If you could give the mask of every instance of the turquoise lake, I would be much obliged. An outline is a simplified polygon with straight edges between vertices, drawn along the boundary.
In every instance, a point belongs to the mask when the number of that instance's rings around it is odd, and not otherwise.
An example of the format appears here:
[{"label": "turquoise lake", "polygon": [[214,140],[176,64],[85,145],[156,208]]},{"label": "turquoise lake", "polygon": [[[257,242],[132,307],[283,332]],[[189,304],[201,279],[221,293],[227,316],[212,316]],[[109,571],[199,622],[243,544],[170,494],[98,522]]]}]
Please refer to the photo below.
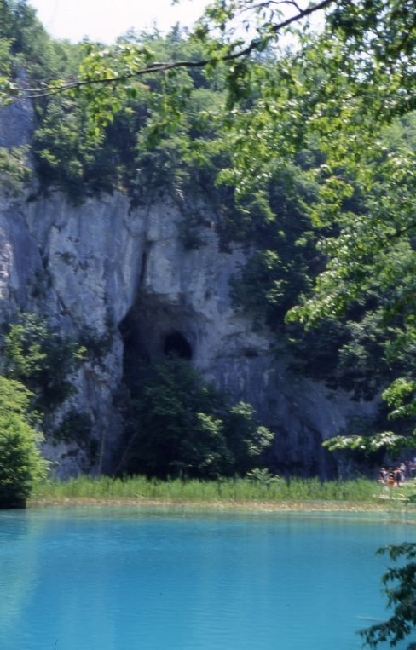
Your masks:
[{"label": "turquoise lake", "polygon": [[380,577],[389,560],[375,554],[376,548],[388,544],[416,540],[416,528],[400,518],[332,513],[325,516],[311,513],[235,514],[145,513],[136,509],[112,508],[77,509],[52,508],[36,510],[0,512],[0,650],[359,650],[362,641],[355,631],[385,617],[385,601],[381,593]]}]

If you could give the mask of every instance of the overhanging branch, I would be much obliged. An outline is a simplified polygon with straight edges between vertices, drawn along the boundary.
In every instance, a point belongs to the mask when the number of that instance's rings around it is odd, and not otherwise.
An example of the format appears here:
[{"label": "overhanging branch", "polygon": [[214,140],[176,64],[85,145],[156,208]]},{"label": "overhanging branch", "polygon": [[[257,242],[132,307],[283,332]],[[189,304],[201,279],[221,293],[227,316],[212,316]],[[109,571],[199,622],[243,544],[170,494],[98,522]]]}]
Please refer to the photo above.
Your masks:
[{"label": "overhanging branch", "polygon": [[[167,72],[174,69],[185,68],[202,68],[214,64],[231,62],[248,56],[263,47],[263,39],[255,38],[246,47],[238,51],[225,54],[217,59],[212,58],[201,59],[196,61],[188,60],[157,62],[138,70],[122,76],[113,76],[104,78],[82,79],[66,82],[56,86],[31,88],[24,89],[27,98],[38,98],[61,93],[68,90],[79,89],[86,86],[98,85],[103,86],[123,83],[151,74]],[[336,0],[321,0],[321,2],[309,6],[275,25],[271,25],[269,39],[285,29],[311,15],[327,8],[336,3]]]}]

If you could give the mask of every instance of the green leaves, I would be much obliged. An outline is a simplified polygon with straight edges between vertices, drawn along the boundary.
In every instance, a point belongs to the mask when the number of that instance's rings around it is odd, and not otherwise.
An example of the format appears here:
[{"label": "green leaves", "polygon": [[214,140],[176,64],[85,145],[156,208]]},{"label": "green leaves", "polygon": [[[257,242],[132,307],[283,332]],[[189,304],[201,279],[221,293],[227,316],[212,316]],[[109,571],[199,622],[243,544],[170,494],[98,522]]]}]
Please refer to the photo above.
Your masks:
[{"label": "green leaves", "polygon": [[414,418],[416,415],[416,382],[413,378],[399,377],[393,381],[383,393],[383,398],[391,409],[390,417],[395,418],[410,417]]},{"label": "green leaves", "polygon": [[[382,394],[393,411],[392,416],[395,421],[409,418],[409,425],[416,413],[411,405],[413,394],[409,388],[415,368],[415,325],[414,302],[415,255],[414,244],[415,220],[415,151],[413,138],[406,135],[398,122],[379,137],[366,151],[358,166],[347,159],[347,174],[342,172],[353,192],[343,197],[336,208],[337,191],[327,187],[314,209],[320,210],[320,200],[326,206],[333,201],[335,211],[324,216],[340,229],[336,236],[324,238],[320,247],[326,259],[326,268],[316,279],[313,292],[304,296],[302,303],[290,311],[287,317],[288,322],[299,321],[309,328],[320,328],[320,323],[331,317],[346,322],[353,337],[351,342],[340,347],[341,374],[345,375],[349,365],[359,371],[362,359],[366,365],[370,359],[367,352],[372,350],[375,363],[372,372],[373,378],[384,377],[384,388],[389,380],[398,380]],[[333,167],[327,171],[330,179],[334,172]],[[351,209],[342,213],[342,204]],[[347,323],[353,319],[357,324]]]},{"label": "green leaves", "polygon": [[380,643],[387,642],[392,648],[410,635],[416,625],[416,564],[415,560],[416,554],[416,545],[411,542],[380,548],[378,554],[387,554],[392,562],[400,562],[399,566],[390,567],[382,576],[383,590],[387,598],[387,606],[393,610],[392,616],[385,622],[376,624],[359,632],[365,643],[370,648],[376,649]]},{"label": "green leaves", "polygon": [[0,502],[4,505],[10,504],[11,506],[20,500],[29,497],[34,483],[44,477],[47,465],[40,455],[39,446],[42,439],[40,434],[29,424],[28,415],[31,394],[18,382],[0,376]]},{"label": "green leaves", "polygon": [[370,436],[358,435],[342,435],[334,437],[324,442],[323,445],[330,451],[348,450],[357,451],[364,455],[376,452],[381,449],[386,450],[393,456],[397,456],[401,450],[416,442],[416,435],[413,440],[406,436],[402,436],[389,431]]},{"label": "green leaves", "polygon": [[22,314],[17,322],[9,325],[9,329],[4,338],[5,375],[21,382],[33,391],[35,408],[43,412],[49,412],[55,408],[74,392],[74,387],[67,377],[77,363],[83,359],[85,350],[74,341],[68,338],[62,337],[45,321],[33,314]]},{"label": "green leaves", "polygon": [[178,474],[183,476],[209,479],[224,475],[242,474],[258,464],[262,454],[272,442],[273,434],[267,429],[258,425],[251,406],[243,402],[229,407],[225,397],[213,385],[205,382],[200,374],[190,366],[189,362],[173,356],[162,362],[142,369],[143,376],[140,385],[131,387],[134,397],[131,403],[127,429],[130,439],[120,470],[130,473],[141,473],[164,478]]}]

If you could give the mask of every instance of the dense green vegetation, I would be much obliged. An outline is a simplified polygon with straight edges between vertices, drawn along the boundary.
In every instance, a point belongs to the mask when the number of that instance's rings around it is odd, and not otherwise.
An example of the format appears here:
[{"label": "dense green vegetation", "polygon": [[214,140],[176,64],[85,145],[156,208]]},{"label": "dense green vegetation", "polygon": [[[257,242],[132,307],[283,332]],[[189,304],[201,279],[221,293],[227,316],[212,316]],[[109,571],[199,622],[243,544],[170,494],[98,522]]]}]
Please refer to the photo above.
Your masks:
[{"label": "dense green vegetation", "polygon": [[58,333],[47,320],[32,314],[20,314],[15,320],[11,320],[5,328],[3,343],[3,354],[4,358],[3,373],[8,377],[23,383],[33,394],[33,409],[43,414],[52,411],[73,393],[75,389],[68,377],[74,370],[77,363],[83,360],[87,351],[75,341]]},{"label": "dense green vegetation", "polygon": [[[40,458],[39,444],[45,434],[51,443],[61,440],[76,441],[82,446],[90,446],[91,421],[88,414],[68,411],[63,414],[57,426],[54,417],[56,411],[77,389],[68,378],[87,355],[86,349],[77,341],[63,335],[48,321],[33,314],[18,314],[4,324],[0,345],[1,357],[1,371],[0,375],[3,406],[5,410],[3,420],[11,418],[10,424],[4,424],[3,450],[1,455],[2,473],[0,477],[0,501],[2,490],[11,482],[16,493],[20,490],[25,497],[29,496],[32,483],[36,481],[41,468],[46,469]],[[20,474],[18,468],[19,461],[21,465]],[[6,458],[10,460],[9,468]],[[13,482],[9,472],[14,476]]]},{"label": "dense green vegetation", "polygon": [[45,477],[47,467],[40,454],[39,447],[42,437],[35,427],[35,421],[28,415],[30,394],[21,383],[0,376],[0,506],[19,507],[31,493],[33,487],[36,482]]},{"label": "dense green vegetation", "polygon": [[273,434],[255,421],[252,406],[242,402],[231,406],[222,393],[204,380],[201,374],[191,367],[188,361],[173,355],[158,363],[143,366],[140,378],[135,382],[130,382],[131,397],[127,418],[126,433],[128,441],[119,471],[162,478],[178,476],[207,479],[244,474],[265,462],[264,453],[272,442]]}]

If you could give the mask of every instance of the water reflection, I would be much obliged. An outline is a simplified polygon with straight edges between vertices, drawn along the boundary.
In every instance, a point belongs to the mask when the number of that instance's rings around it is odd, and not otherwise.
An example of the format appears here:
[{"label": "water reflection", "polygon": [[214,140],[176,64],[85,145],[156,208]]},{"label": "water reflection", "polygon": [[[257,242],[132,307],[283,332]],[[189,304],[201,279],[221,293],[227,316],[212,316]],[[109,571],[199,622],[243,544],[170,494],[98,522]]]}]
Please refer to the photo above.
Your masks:
[{"label": "water reflection", "polygon": [[28,516],[26,511],[0,511],[0,591],[1,595],[0,602],[0,638],[4,643],[3,647],[8,647],[14,631],[20,622],[20,615],[25,605],[29,600],[37,578],[37,540],[40,530],[38,523]]}]

